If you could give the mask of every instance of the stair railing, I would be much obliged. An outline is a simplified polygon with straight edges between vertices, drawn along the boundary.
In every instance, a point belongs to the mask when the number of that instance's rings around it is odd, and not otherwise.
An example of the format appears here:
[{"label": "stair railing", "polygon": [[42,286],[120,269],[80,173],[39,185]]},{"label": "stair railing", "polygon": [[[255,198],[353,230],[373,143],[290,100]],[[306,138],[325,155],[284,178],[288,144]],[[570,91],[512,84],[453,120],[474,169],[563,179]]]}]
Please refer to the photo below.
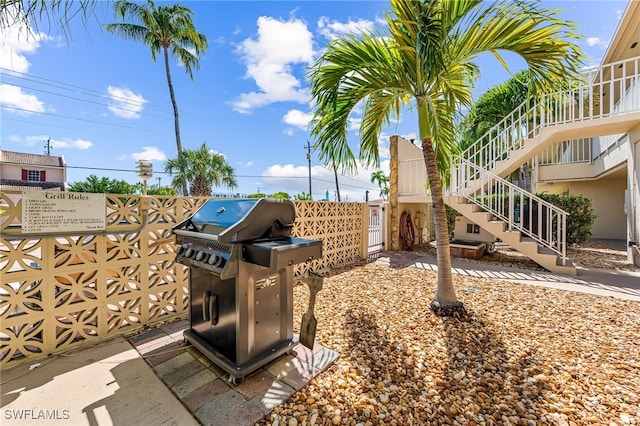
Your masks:
[{"label": "stair railing", "polygon": [[522,148],[526,140],[538,136],[542,128],[573,122],[605,117],[640,110],[640,56],[592,68],[583,73],[581,80],[570,84],[571,88],[541,95],[535,102],[529,99],[524,102],[459,155],[487,170],[494,170],[497,162],[507,159],[511,151]]},{"label": "stair railing", "polygon": [[461,159],[452,170],[451,181],[451,193],[465,198],[507,224],[507,230],[512,231],[519,231],[560,256],[563,266],[567,262],[566,251],[567,247],[566,232],[568,213],[535,195],[486,170],[466,159]]}]

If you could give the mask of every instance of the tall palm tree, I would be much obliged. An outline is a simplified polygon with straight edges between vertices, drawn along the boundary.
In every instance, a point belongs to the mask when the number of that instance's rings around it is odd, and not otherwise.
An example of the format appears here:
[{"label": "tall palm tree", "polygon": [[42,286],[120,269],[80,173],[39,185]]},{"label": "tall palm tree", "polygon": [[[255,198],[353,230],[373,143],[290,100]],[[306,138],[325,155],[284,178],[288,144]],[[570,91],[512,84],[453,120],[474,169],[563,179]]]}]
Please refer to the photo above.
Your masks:
[{"label": "tall palm tree", "polygon": [[581,50],[570,40],[577,37],[574,25],[554,18],[559,10],[542,8],[539,2],[502,0],[491,3],[474,0],[391,0],[391,12],[386,15],[386,32],[375,31],[335,38],[310,70],[312,104],[316,105],[312,133],[319,145],[333,143],[346,144],[349,115],[359,103],[364,102],[364,110],[360,131],[360,158],[365,164],[379,166],[378,136],[391,117],[398,118],[405,107],[411,107],[417,113],[418,127],[434,209],[437,246],[438,285],[431,309],[438,315],[460,315],[465,313],[464,305],[457,299],[452,280],[450,250],[442,184],[447,182],[450,173],[449,160],[455,151],[454,118],[462,106],[469,106],[472,101],[472,88],[479,69],[475,61],[480,53],[490,52],[506,67],[499,51],[511,51],[521,56],[531,71],[532,86],[536,91],[551,88],[556,82],[578,74],[582,59]]},{"label": "tall palm tree", "polygon": [[186,150],[176,158],[167,160],[165,164],[165,171],[173,175],[172,186],[176,188],[180,188],[183,182],[190,182],[191,196],[211,196],[213,184],[218,187],[222,186],[232,189],[237,187],[237,181],[234,174],[234,170],[227,162],[224,156],[211,150],[207,146],[205,141],[200,148],[195,150]]},{"label": "tall palm tree", "polygon": [[382,170],[377,170],[371,174],[370,182],[377,183],[380,189],[380,195],[385,201],[389,194],[389,177],[385,175]]},{"label": "tall palm tree", "polygon": [[[142,5],[126,0],[117,0],[114,5],[116,16],[123,20],[130,19],[138,23],[120,23],[106,24],[107,31],[131,40],[142,42],[149,46],[152,58],[155,62],[157,53],[162,51],[164,58],[165,71],[174,113],[174,125],[178,157],[180,157],[183,151],[180,136],[178,108],[171,77],[169,62],[169,50],[176,60],[183,65],[189,77],[193,80],[193,69],[199,69],[199,56],[206,51],[208,44],[205,35],[197,32],[192,19],[193,12],[188,8],[180,4],[156,6],[153,0],[148,0]],[[183,194],[187,195],[187,184],[184,180],[181,185]]]}]

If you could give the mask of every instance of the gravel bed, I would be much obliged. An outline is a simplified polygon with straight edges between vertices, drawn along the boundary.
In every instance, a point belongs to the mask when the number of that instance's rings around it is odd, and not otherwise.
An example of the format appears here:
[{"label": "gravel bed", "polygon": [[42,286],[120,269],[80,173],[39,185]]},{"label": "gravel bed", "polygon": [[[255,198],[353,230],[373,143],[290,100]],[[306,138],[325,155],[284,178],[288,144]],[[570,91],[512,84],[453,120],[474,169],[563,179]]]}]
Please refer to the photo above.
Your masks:
[{"label": "gravel bed", "polygon": [[[261,425],[413,425],[436,424],[485,425],[531,425],[546,424],[569,425],[598,424],[611,425],[640,424],[640,303],[612,298],[505,282],[453,275],[457,293],[470,315],[464,320],[436,317],[428,309],[435,293],[436,277],[435,272],[413,268],[396,269],[373,263],[354,267],[325,278],[323,289],[317,296],[316,313],[318,319],[317,342],[341,354],[336,363],[260,421]],[[298,327],[308,302],[307,284],[299,283],[294,288],[294,328]]]}]

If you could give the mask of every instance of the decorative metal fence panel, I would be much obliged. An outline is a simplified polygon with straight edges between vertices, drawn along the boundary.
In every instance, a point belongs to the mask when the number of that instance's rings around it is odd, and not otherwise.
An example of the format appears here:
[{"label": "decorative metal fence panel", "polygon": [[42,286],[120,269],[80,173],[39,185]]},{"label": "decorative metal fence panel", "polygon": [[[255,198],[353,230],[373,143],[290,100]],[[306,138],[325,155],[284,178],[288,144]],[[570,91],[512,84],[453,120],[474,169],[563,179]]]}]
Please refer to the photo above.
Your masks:
[{"label": "decorative metal fence panel", "polygon": [[[0,290],[0,365],[4,368],[133,331],[143,326],[163,321],[188,313],[188,268],[175,262],[175,240],[170,233],[172,228],[195,212],[207,198],[167,197],[147,197],[110,194],[106,196],[106,230],[94,233],[58,234],[23,234],[20,227],[22,218],[21,192],[1,192],[0,197],[0,274],[2,278]],[[323,270],[361,260],[366,229],[365,203],[295,202],[297,217],[293,232],[295,236],[323,240],[323,259],[295,266],[295,274],[304,275],[310,270]]]},{"label": "decorative metal fence panel", "polygon": [[384,250],[384,212],[382,204],[369,204],[368,225],[368,256],[374,255]]}]

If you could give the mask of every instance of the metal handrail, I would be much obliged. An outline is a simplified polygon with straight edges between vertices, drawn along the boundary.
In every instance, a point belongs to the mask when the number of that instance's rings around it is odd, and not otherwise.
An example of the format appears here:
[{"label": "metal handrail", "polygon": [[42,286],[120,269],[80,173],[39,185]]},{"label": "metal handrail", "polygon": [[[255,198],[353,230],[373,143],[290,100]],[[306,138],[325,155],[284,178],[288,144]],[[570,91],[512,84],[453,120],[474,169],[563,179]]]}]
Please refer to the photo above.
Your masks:
[{"label": "metal handrail", "polygon": [[566,262],[566,226],[568,213],[539,197],[476,165],[465,159],[461,159],[456,168],[452,170],[451,189],[453,193],[465,198],[506,223],[511,231],[516,230],[530,237],[541,245],[550,249],[561,257],[563,266]]},{"label": "metal handrail", "polygon": [[523,147],[525,141],[539,135],[541,128],[562,124],[610,116],[640,110],[640,56],[633,58],[615,62],[587,70],[583,75],[582,80],[571,83],[571,88],[540,96],[536,101],[526,100],[513,111],[459,155],[488,170],[493,170],[497,162],[508,158],[511,151]]}]

